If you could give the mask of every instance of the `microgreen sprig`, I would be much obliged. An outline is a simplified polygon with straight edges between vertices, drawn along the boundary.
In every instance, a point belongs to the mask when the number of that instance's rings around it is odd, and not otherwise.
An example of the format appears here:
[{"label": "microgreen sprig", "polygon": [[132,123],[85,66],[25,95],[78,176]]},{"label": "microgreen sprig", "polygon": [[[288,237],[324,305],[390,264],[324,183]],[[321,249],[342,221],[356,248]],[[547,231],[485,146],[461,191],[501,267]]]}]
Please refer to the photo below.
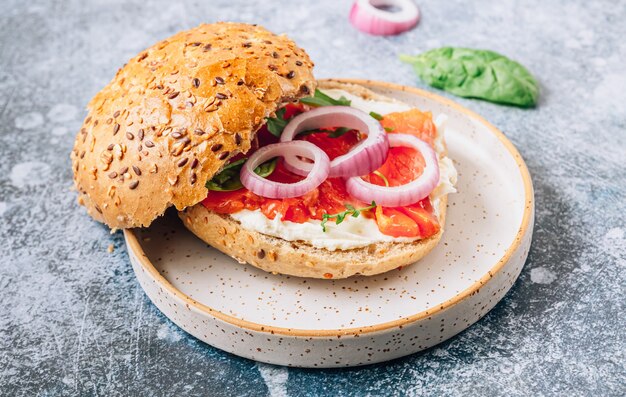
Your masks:
[{"label": "microgreen sprig", "polygon": [[370,206],[359,208],[358,209],[353,206],[349,204],[345,204],[346,209],[347,210],[336,214],[323,214],[322,219],[321,225],[324,233],[326,231],[326,224],[330,219],[335,219],[335,224],[339,224],[343,222],[348,215],[357,218],[361,212],[370,210],[376,207],[376,202],[372,201]]}]

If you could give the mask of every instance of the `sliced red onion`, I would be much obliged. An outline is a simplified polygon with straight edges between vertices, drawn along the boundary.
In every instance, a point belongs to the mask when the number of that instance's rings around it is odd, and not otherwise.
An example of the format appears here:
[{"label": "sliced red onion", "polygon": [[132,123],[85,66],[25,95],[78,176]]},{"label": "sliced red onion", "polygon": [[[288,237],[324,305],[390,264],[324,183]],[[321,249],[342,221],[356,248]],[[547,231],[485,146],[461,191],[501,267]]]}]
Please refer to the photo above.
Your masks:
[{"label": "sliced red onion", "polygon": [[[345,106],[324,106],[302,113],[292,119],[282,132],[281,142],[293,141],[297,134],[304,131],[325,127],[345,127],[358,130],[367,135],[366,139],[362,140],[347,153],[334,159],[330,163],[330,177],[345,177],[361,175],[365,175],[379,168],[384,162],[388,154],[389,146],[387,135],[378,121],[363,111]],[[286,167],[291,171],[301,176],[308,175],[313,165],[293,155],[286,155],[285,160]]]},{"label": "sliced red onion", "polygon": [[[374,35],[393,35],[401,33],[411,29],[416,25],[419,19],[419,11],[416,5],[410,0],[356,0],[351,9],[349,18],[352,24],[358,29],[366,33]],[[397,8],[397,11],[387,9]]]},{"label": "sliced red onion", "polygon": [[[240,179],[242,184],[250,191],[260,196],[268,198],[286,198],[297,197],[305,194],[319,186],[328,176],[330,168],[330,161],[326,153],[312,143],[304,141],[294,141],[273,144],[265,146],[257,150],[244,164],[240,173]],[[257,167],[269,159],[280,156],[284,157],[289,155],[292,156],[299,156],[313,159],[312,168],[304,180],[292,184],[276,182],[263,178],[254,172]]]},{"label": "sliced red onion", "polygon": [[399,186],[389,187],[376,185],[365,181],[360,177],[351,177],[346,180],[347,191],[355,198],[365,202],[375,201],[378,205],[390,207],[396,207],[412,204],[428,196],[435,188],[438,184],[439,180],[439,168],[437,155],[431,146],[427,143],[412,135],[406,134],[395,133],[389,135],[389,140],[392,147],[402,146],[414,148],[421,153],[425,161],[425,167],[423,173],[416,179],[406,184]]}]

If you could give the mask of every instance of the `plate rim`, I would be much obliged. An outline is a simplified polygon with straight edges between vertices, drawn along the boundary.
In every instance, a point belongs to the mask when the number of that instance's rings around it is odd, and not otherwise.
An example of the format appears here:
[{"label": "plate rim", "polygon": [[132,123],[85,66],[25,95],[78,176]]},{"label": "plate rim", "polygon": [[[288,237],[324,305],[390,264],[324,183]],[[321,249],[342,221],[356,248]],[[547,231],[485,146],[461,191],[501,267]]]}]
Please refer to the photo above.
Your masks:
[{"label": "plate rim", "polygon": [[518,166],[524,186],[525,204],[521,225],[513,241],[504,254],[483,276],[468,287],[442,303],[414,314],[394,320],[368,326],[338,329],[305,329],[280,327],[258,323],[246,320],[227,314],[196,301],[172,285],[153,265],[142,248],[133,229],[123,229],[124,235],[130,256],[131,251],[144,270],[148,271],[151,277],[157,281],[166,289],[175,296],[181,298],[188,306],[215,318],[240,328],[244,328],[252,331],[298,337],[335,337],[345,335],[359,335],[385,331],[405,326],[444,311],[458,304],[475,293],[505,265],[520,246],[527,231],[533,214],[534,200],[532,181],[527,166],[518,150],[508,138],[501,131],[478,114],[451,100],[440,95],[421,89],[387,82],[365,79],[342,79],[329,78],[317,80],[321,82],[336,82],[362,85],[408,92],[440,103],[449,106],[486,126],[489,131],[494,134],[510,153]]}]

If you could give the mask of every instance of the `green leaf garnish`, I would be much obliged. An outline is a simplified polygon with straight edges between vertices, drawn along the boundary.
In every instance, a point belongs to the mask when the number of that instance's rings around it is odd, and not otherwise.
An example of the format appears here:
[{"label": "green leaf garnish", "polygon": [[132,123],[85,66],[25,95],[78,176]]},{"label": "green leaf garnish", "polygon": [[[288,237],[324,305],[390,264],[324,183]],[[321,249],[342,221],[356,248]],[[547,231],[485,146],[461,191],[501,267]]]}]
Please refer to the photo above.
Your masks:
[{"label": "green leaf garnish", "polygon": [[273,173],[276,167],[277,162],[277,158],[273,158],[273,159],[263,163],[256,168],[254,170],[256,174],[264,178],[266,178]]},{"label": "green leaf garnish", "polygon": [[526,107],[534,107],[539,97],[539,85],[536,80],[526,68],[517,62],[493,51],[463,48],[443,47],[425,52],[416,56],[401,55],[399,59],[412,65],[416,74],[426,83],[432,86],[462,97],[477,98],[497,103]]},{"label": "green leaf garnish", "polygon": [[[241,169],[247,158],[243,158],[226,165],[221,172],[214,176],[211,180],[206,183],[206,188],[212,191],[233,191],[243,188],[239,177]],[[278,158],[273,158],[261,164],[255,169],[255,173],[264,178],[266,178],[274,172]]]},{"label": "green leaf garnish", "polygon": [[387,132],[391,132],[395,130],[393,127],[384,127],[385,131]]},{"label": "green leaf garnish", "polygon": [[375,112],[371,111],[370,113],[369,111],[369,115],[375,119],[379,121],[383,119],[383,116]]},{"label": "green leaf garnish", "polygon": [[352,129],[345,127],[338,127],[335,131],[331,132],[328,136],[331,138],[337,138],[342,136],[346,133]]},{"label": "green leaf garnish", "polygon": [[266,118],[267,123],[266,124],[269,132],[276,137],[280,137],[284,129],[288,125],[288,120],[284,120],[284,116],[286,109],[282,108],[276,111],[276,117],[270,117]]},{"label": "green leaf garnish", "polygon": [[301,98],[300,102],[308,105],[317,107],[324,106],[350,106],[352,102],[343,96],[342,95],[339,99],[335,99],[323,93],[318,89],[316,89],[314,96]]},{"label": "green leaf garnish", "polygon": [[322,219],[321,225],[324,233],[326,231],[326,224],[330,219],[335,219],[335,224],[339,224],[343,222],[348,215],[356,218],[364,211],[370,210],[376,207],[376,202],[372,201],[370,206],[365,207],[357,209],[353,206],[349,204],[345,204],[346,209],[347,210],[336,214],[323,214]]}]

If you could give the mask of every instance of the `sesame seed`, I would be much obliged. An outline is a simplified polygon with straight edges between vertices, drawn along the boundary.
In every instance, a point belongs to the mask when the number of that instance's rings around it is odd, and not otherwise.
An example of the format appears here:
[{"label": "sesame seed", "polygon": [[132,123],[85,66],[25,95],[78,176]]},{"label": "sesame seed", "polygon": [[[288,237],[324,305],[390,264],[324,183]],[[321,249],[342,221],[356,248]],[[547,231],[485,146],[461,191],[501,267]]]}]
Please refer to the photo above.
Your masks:
[{"label": "sesame seed", "polygon": [[195,184],[195,183],[197,179],[197,177],[195,173],[192,173],[190,176],[190,183],[191,185]]},{"label": "sesame seed", "polygon": [[240,86],[244,84],[244,82],[241,78],[237,83],[238,86]]},{"label": "sesame seed", "polygon": [[168,95],[168,99],[172,99],[176,98],[179,94],[179,92],[177,91],[174,92]]},{"label": "sesame seed", "polygon": [[188,158],[184,158],[177,163],[178,167],[182,167],[188,162]]},{"label": "sesame seed", "polygon": [[139,140],[143,140],[144,138],[144,130],[142,129],[141,128],[138,132],[138,136]]},{"label": "sesame seed", "polygon": [[200,80],[198,78],[194,78],[192,81],[193,86],[196,88],[198,88],[200,85]]},{"label": "sesame seed", "polygon": [[215,81],[216,83],[221,85],[225,83],[225,82],[223,78],[218,76],[218,77],[215,78]]},{"label": "sesame seed", "polygon": [[190,46],[199,46],[202,44],[199,42],[195,42],[190,44],[192,45]]},{"label": "sesame seed", "polygon": [[128,167],[123,167],[119,172],[120,175],[122,175],[126,173],[127,173],[128,169]]},{"label": "sesame seed", "polygon": [[211,147],[211,149],[214,153],[215,152],[219,151],[223,146],[222,144],[216,144]]},{"label": "sesame seed", "polygon": [[182,135],[179,131],[171,133],[171,135],[174,139],[178,139],[178,138],[182,137]]},{"label": "sesame seed", "polygon": [[240,145],[242,141],[242,139],[239,133],[236,133],[235,136],[235,143],[238,145]]},{"label": "sesame seed", "polygon": [[274,51],[272,54],[272,57],[276,59],[279,58],[279,54],[278,53]]},{"label": "sesame seed", "polygon": [[257,255],[259,259],[263,259],[264,258],[266,254],[264,250],[262,249],[257,252]]},{"label": "sesame seed", "polygon": [[107,150],[111,151],[112,149],[113,151],[114,145],[115,144],[110,144],[109,146],[108,144]]},{"label": "sesame seed", "polygon": [[276,71],[277,70],[277,66],[275,65],[270,64],[269,66],[268,64],[268,69],[272,71]]},{"label": "sesame seed", "polygon": [[285,76],[289,79],[291,79],[295,77],[295,71],[291,70],[293,71],[291,71]]},{"label": "sesame seed", "polygon": [[197,158],[194,158],[191,164],[190,163],[190,168],[192,169],[196,168],[199,162]]},{"label": "sesame seed", "polygon": [[300,61],[296,61],[295,63],[297,66],[301,66],[304,64]]},{"label": "sesame seed", "polygon": [[136,181],[132,181],[129,185],[129,187],[132,191],[133,190],[138,187],[139,181],[135,180]]},{"label": "sesame seed", "polygon": [[214,96],[216,96],[216,98],[220,99],[224,100],[222,99],[226,99],[229,97],[226,94],[222,93],[218,93]]},{"label": "sesame seed", "polygon": [[229,155],[230,154],[229,151],[224,151],[226,152],[221,153],[219,157],[220,160],[225,160]]},{"label": "sesame seed", "polygon": [[154,147],[154,143],[153,142],[148,140],[148,141],[145,142],[145,146],[150,148]]},{"label": "sesame seed", "polygon": [[197,135],[202,135],[206,132],[202,130],[203,129],[197,128],[196,128],[194,132]]},{"label": "sesame seed", "polygon": [[248,42],[244,42],[243,44],[242,42],[242,47],[246,48],[250,48],[252,45],[252,43]]},{"label": "sesame seed", "polygon": [[114,111],[113,117],[116,118],[120,115],[120,111],[119,110],[115,112]]},{"label": "sesame seed", "polygon": [[137,168],[139,167],[133,165],[132,168],[136,175],[139,176],[142,174],[140,168]]},{"label": "sesame seed", "polygon": [[133,140],[134,139],[134,135],[132,133],[128,132],[127,131],[126,136],[129,140]]},{"label": "sesame seed", "polygon": [[211,50],[212,45],[209,43],[210,44],[206,44],[203,48],[203,51],[206,52],[210,50]]},{"label": "sesame seed", "polygon": [[113,129],[113,135],[117,134],[118,130],[119,132],[120,126],[120,125],[116,123]]},{"label": "sesame seed", "polygon": [[114,171],[108,174],[109,178],[113,179],[117,177],[118,175],[118,173]]},{"label": "sesame seed", "polygon": [[138,59],[139,62],[145,59],[148,55],[147,53],[144,53],[140,55]]}]

